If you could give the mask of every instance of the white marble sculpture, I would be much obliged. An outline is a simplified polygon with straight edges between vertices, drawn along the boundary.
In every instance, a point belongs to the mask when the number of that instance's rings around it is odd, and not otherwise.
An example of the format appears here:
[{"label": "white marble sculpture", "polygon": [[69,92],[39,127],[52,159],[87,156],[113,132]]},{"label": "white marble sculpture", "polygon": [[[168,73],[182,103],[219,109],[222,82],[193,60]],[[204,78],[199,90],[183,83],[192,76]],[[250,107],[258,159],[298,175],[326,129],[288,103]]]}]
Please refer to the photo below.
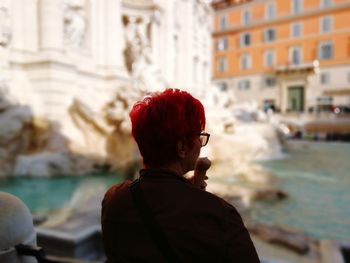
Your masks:
[{"label": "white marble sculpture", "polygon": [[9,45],[11,38],[11,20],[9,6],[10,2],[5,0],[2,0],[0,3],[0,46],[5,47],[6,47]]},{"label": "white marble sculpture", "polygon": [[65,43],[70,46],[77,48],[81,48],[83,45],[87,28],[87,21],[85,7],[85,0],[65,0],[64,3],[64,33]]},{"label": "white marble sculpture", "polygon": [[132,76],[133,82],[136,88],[145,92],[148,91],[155,91],[163,89],[166,85],[161,73],[160,69],[155,63],[152,57],[153,56],[151,47],[150,34],[151,20],[146,17],[140,17],[124,16],[124,22],[126,45],[124,53],[127,67]]}]

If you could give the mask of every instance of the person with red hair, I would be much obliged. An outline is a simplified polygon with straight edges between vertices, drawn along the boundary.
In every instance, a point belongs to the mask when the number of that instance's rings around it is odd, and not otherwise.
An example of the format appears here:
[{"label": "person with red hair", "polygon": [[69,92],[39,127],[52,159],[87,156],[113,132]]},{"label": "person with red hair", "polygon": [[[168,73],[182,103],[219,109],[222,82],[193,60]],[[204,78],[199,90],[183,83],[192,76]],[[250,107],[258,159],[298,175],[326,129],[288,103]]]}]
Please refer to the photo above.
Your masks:
[{"label": "person with red hair", "polygon": [[[208,143],[210,135],[204,131],[206,122],[204,108],[201,102],[187,92],[176,89],[167,89],[160,93],[152,93],[134,105],[130,113],[130,117],[132,125],[132,134],[138,146],[143,160],[144,168],[140,172],[140,177],[133,182],[128,181],[112,186],[106,193],[102,203],[102,215],[101,219],[103,243],[108,263],[119,262],[234,262],[255,263],[260,262],[252,241],[237,210],[230,204],[213,194],[206,191],[206,172],[212,164],[208,158],[199,158],[201,148]],[[190,179],[183,176],[188,172],[194,170],[194,174]]]}]

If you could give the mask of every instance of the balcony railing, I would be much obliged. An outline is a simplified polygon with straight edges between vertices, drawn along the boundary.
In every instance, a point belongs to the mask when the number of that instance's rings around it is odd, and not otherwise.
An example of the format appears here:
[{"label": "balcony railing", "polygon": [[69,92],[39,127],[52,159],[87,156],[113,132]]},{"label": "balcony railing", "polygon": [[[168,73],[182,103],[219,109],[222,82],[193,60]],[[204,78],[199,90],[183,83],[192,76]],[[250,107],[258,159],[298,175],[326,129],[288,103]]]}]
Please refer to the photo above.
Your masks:
[{"label": "balcony railing", "polygon": [[318,73],[319,71],[319,64],[318,60],[313,60],[315,61],[309,62],[296,64],[288,63],[285,65],[279,65],[274,68],[274,70],[275,74],[279,74],[298,73],[304,72],[309,73]]}]

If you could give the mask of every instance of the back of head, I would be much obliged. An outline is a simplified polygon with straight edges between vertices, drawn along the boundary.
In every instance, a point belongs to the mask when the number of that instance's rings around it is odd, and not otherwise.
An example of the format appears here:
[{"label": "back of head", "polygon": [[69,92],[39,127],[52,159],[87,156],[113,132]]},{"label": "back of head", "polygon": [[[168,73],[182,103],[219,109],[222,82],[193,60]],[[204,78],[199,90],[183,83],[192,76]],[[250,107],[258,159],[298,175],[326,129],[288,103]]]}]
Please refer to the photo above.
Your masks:
[{"label": "back of head", "polygon": [[154,167],[162,165],[174,160],[177,158],[177,149],[176,151],[177,142],[182,139],[189,139],[198,135],[205,128],[205,115],[203,106],[200,101],[196,99],[187,92],[176,89],[167,89],[160,93],[152,93],[134,105],[130,113],[132,125],[132,134],[137,143],[145,165],[148,167]]}]

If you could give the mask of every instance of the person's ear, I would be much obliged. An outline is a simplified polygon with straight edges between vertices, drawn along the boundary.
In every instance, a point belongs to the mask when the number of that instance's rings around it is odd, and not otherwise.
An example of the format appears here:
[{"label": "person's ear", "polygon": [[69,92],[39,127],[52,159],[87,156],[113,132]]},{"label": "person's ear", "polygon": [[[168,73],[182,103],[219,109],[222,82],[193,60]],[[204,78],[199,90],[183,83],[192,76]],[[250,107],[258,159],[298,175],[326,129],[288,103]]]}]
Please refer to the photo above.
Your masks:
[{"label": "person's ear", "polygon": [[178,156],[182,159],[186,156],[187,150],[187,146],[184,140],[179,140],[177,144],[177,152]]}]

